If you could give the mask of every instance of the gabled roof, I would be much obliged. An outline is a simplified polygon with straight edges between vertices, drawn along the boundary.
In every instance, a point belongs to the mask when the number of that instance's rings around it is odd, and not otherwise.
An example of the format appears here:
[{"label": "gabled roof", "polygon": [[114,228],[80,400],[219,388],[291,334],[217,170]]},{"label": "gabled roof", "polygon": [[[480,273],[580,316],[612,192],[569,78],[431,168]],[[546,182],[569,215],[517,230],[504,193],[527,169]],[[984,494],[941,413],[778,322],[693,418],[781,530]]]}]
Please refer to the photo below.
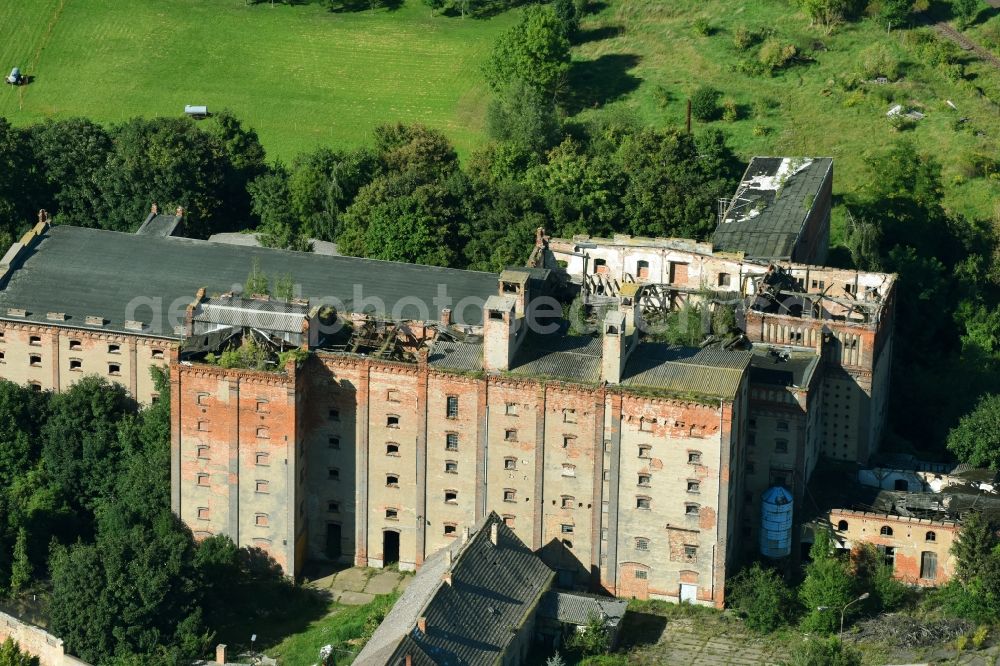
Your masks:
[{"label": "gabled roof", "polygon": [[254,247],[244,247],[180,237],[150,236],[60,225],[42,232],[30,248],[24,248],[0,285],[0,319],[11,319],[7,309],[24,309],[27,315],[15,319],[45,322],[47,312],[66,313],[65,327],[88,328],[86,316],[97,316],[107,320],[103,330],[125,330],[125,320],[141,321],[144,334],[178,338],[185,306],[193,301],[198,288],[205,287],[209,294],[229,292],[245,283],[255,259],[262,271],[274,280],[289,275],[300,293],[314,305],[331,304],[342,310],[357,312],[371,309],[400,314],[400,318],[440,320],[440,308],[452,307],[455,323],[473,326],[482,323],[482,304],[497,291],[497,274],[420,265]]},{"label": "gabled roof", "polygon": [[[353,663],[357,666],[402,665],[409,655],[414,666],[484,666],[499,663],[556,575],[503,522],[497,514],[491,513],[478,522],[467,537],[437,552],[426,560],[411,583]],[[418,628],[422,621],[426,632]]]}]

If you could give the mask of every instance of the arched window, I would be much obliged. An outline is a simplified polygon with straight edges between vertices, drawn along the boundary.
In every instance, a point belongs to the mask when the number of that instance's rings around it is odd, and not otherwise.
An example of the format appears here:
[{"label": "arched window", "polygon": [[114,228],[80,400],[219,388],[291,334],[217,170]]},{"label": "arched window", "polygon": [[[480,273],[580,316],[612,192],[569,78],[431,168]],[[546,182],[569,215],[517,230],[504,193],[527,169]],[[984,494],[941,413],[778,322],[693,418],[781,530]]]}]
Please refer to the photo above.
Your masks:
[{"label": "arched window", "polygon": [[837,530],[840,531],[846,531],[848,528],[848,522],[845,520],[840,520],[837,525]]},{"label": "arched window", "polygon": [[880,530],[880,535],[885,536],[891,536],[893,535],[893,531],[891,527],[887,526],[883,526]]},{"label": "arched window", "polygon": [[928,531],[925,536],[925,540],[929,542],[932,542],[936,541],[936,533],[933,531]]}]

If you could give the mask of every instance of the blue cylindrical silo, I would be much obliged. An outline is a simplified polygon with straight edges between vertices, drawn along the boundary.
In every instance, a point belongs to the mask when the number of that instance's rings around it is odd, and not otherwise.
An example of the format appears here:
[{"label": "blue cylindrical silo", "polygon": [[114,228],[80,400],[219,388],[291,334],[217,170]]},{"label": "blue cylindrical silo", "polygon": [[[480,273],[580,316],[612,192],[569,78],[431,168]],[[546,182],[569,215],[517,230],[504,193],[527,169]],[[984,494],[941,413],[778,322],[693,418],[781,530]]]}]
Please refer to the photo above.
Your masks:
[{"label": "blue cylindrical silo", "polygon": [[789,491],[780,486],[774,486],[765,491],[762,496],[760,550],[763,556],[775,559],[789,556],[791,551],[791,544],[793,521],[793,496]]}]

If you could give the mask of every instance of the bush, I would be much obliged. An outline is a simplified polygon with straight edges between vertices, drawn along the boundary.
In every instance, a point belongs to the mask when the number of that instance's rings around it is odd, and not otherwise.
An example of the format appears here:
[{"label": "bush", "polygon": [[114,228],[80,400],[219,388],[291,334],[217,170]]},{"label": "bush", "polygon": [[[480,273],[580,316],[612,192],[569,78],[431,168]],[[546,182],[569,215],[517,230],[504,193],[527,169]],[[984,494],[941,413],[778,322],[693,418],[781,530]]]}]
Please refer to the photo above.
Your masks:
[{"label": "bush", "polygon": [[782,666],[862,666],[862,655],[856,648],[844,645],[837,637],[828,639],[810,639],[803,643],[793,650],[791,660],[787,662]]},{"label": "bush", "polygon": [[758,60],[765,68],[768,73],[771,73],[786,66],[797,56],[798,50],[794,44],[784,44],[776,38],[771,38],[764,42],[758,55]]},{"label": "bush", "polygon": [[759,124],[752,127],[752,132],[753,136],[758,137],[768,136],[771,132],[771,128],[764,125]]},{"label": "bush", "polygon": [[692,28],[695,34],[702,36],[709,36],[714,32],[712,27],[707,18],[701,17],[692,22]]},{"label": "bush", "polygon": [[771,97],[763,96],[755,99],[752,104],[752,111],[755,118],[762,118],[768,116],[774,110],[780,108],[780,102],[776,99]]},{"label": "bush", "polygon": [[740,25],[734,29],[733,34],[732,41],[734,48],[741,52],[749,49],[757,42],[758,38],[757,34],[746,27],[747,26]]},{"label": "bush", "polygon": [[719,115],[719,111],[718,100],[721,94],[718,90],[710,86],[701,86],[692,94],[691,101],[692,113],[697,120],[704,121],[712,121],[717,119]]},{"label": "bush", "polygon": [[900,62],[886,44],[876,43],[861,51],[859,55],[861,67],[861,73],[865,78],[870,80],[881,76],[891,80],[899,79],[900,72]]},{"label": "bush", "polygon": [[791,591],[780,576],[775,571],[763,568],[759,563],[755,563],[742,571],[729,582],[729,602],[744,618],[747,627],[761,633],[769,633],[788,623],[791,618],[793,599]]},{"label": "bush", "polygon": [[976,649],[980,649],[984,644],[989,634],[989,626],[985,625],[980,625],[972,636],[971,640]]},{"label": "bush", "polygon": [[739,109],[735,100],[731,98],[727,98],[722,101],[722,119],[727,122],[733,122],[739,119]]}]

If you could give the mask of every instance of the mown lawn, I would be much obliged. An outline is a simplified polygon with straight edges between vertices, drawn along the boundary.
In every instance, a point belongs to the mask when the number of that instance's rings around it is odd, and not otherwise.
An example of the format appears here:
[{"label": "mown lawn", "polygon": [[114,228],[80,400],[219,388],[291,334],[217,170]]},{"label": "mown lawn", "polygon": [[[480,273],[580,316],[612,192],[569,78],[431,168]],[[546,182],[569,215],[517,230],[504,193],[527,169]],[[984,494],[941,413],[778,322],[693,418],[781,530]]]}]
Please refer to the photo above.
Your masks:
[{"label": "mown lawn", "polygon": [[[604,91],[603,97],[587,101],[608,102],[601,110],[585,109],[582,116],[626,108],[646,122],[675,126],[684,124],[686,99],[701,84],[710,84],[737,103],[741,118],[733,122],[717,121],[741,156],[777,154],[834,156],[836,195],[856,190],[871,174],[863,168],[865,156],[900,136],[911,138],[922,151],[934,154],[943,163],[947,206],[973,217],[999,219],[1000,180],[971,177],[965,165],[969,154],[978,151],[997,155],[997,141],[1000,130],[1000,108],[988,98],[1000,101],[1000,73],[977,61],[967,61],[968,81],[950,82],[938,69],[918,63],[902,43],[902,32],[887,33],[870,21],[840,26],[831,33],[820,27],[810,27],[808,19],[783,0],[673,0],[664,3],[645,0],[615,0],[583,24],[585,42],[576,51],[578,79]],[[732,69],[743,55],[733,45],[733,31],[740,25],[755,31],[769,30],[782,42],[795,44],[812,59],[771,76],[748,76]],[[876,42],[886,43],[905,64],[901,82],[884,86],[867,86],[865,92],[854,93],[843,90],[834,80],[857,71],[859,51]],[[884,113],[896,102],[920,107],[927,116],[914,130],[899,133],[890,128]],[[693,25],[697,19],[707,19],[711,34],[701,35]],[[968,117],[963,129],[955,129],[955,119]],[[947,106],[946,99],[958,106],[957,112]],[[613,86],[599,80],[604,77],[615,81]]]},{"label": "mown lawn", "polygon": [[516,20],[512,13],[485,20],[433,17],[420,0],[408,0],[399,9],[330,14],[318,4],[246,6],[242,0],[5,0],[0,3],[0,70],[18,66],[36,81],[22,88],[0,88],[0,114],[16,124],[81,115],[101,122],[118,121],[135,116],[179,115],[186,104],[207,104],[210,109],[229,108],[258,131],[271,156],[289,160],[297,153],[321,145],[348,147],[369,142],[374,125],[393,121],[421,122],[444,131],[464,155],[483,140],[487,93],[480,68],[497,34]]}]

